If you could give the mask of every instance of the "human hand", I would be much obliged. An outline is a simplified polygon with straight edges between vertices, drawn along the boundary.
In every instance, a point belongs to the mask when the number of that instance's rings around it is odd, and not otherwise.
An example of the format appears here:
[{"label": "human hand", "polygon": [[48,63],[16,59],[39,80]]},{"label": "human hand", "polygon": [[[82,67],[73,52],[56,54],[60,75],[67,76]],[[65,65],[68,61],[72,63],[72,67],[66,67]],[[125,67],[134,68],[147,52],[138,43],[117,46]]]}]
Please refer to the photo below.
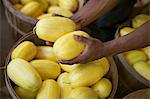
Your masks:
[{"label": "human hand", "polygon": [[74,64],[81,63],[85,63],[98,59],[103,57],[107,51],[106,52],[105,46],[100,40],[92,38],[86,38],[82,36],[80,36],[74,35],[74,39],[80,42],[85,44],[85,48],[83,52],[77,57],[71,60],[59,60],[60,63],[65,64],[71,64],[69,65]]}]

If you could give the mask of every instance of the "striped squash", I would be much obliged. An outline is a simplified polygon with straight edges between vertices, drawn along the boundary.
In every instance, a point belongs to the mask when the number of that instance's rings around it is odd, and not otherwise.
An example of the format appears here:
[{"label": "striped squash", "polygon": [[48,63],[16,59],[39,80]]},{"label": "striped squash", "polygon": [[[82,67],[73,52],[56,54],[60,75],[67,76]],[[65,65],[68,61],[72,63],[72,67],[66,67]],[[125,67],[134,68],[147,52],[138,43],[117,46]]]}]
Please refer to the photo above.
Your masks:
[{"label": "striped squash", "polygon": [[61,67],[64,71],[69,72],[70,72],[78,66],[81,64],[75,64],[71,65],[65,64],[60,64]]},{"label": "striped squash", "polygon": [[47,0],[33,0],[37,2],[42,6],[44,12],[45,11],[46,11],[49,5]]},{"label": "striped squash", "polygon": [[61,70],[60,65],[52,61],[48,60],[32,60],[30,63],[33,67],[36,71],[37,70],[40,75],[43,81],[44,80],[49,79],[49,78],[54,79],[56,79],[61,72]]},{"label": "striped squash", "polygon": [[66,17],[70,17],[74,14],[69,10],[56,6],[51,6],[50,8],[49,6],[48,13],[61,15]]},{"label": "striped squash", "polygon": [[141,15],[137,15],[132,21],[132,24],[133,28],[138,28],[139,27],[146,22],[150,20],[150,16],[149,15],[139,14]]},{"label": "striped squash", "polygon": [[94,62],[89,62],[91,63],[84,64],[80,64],[80,66],[76,67],[72,72],[71,71],[69,76],[71,84],[73,88],[78,87],[86,86],[90,86],[97,82],[97,81],[103,77],[105,72],[103,66],[95,64]]},{"label": "striped squash", "polygon": [[98,81],[95,85],[92,86],[92,89],[98,94],[100,99],[104,99],[108,97],[110,95],[112,88],[112,84],[109,79],[105,78],[102,78],[102,79]]},{"label": "striped squash", "polygon": [[147,58],[143,51],[137,50],[133,50],[125,53],[125,57],[130,64],[132,65],[140,61],[146,61],[147,59]]},{"label": "striped squash", "polygon": [[145,62],[141,61],[142,62],[137,62],[137,63],[133,65],[133,68],[142,76],[146,79],[150,81],[150,64],[149,64]]},{"label": "striped squash", "polygon": [[36,55],[37,51],[37,48],[34,43],[33,43],[29,41],[25,41],[23,42],[16,47],[13,51],[11,57],[11,59],[20,58],[21,58],[28,61],[32,60]]},{"label": "striped squash", "polygon": [[11,0],[9,1],[13,4],[16,4],[20,2],[20,0]]},{"label": "striped squash", "polygon": [[36,2],[30,2],[26,4],[20,11],[22,14],[35,18],[42,14],[43,13],[43,9],[41,7],[40,3]]},{"label": "striped squash", "polygon": [[21,8],[22,10],[23,5],[20,4],[16,4],[14,5],[15,9],[19,11]]},{"label": "striped squash", "polygon": [[35,0],[20,0],[21,4],[25,5]]},{"label": "striped squash", "polygon": [[46,14],[44,14],[40,15],[37,19],[39,19],[39,20],[47,18],[52,17],[52,14],[50,13]]},{"label": "striped squash", "polygon": [[37,95],[36,99],[60,99],[60,88],[56,81],[49,79],[44,81],[43,82],[42,87],[40,89]]},{"label": "striped squash", "polygon": [[20,87],[15,87],[15,90],[16,94],[22,99],[26,99],[24,98],[29,99],[34,99],[36,97],[37,91],[33,92],[31,92],[27,90]]},{"label": "striped squash", "polygon": [[63,73],[58,77],[57,81],[61,89],[61,98],[59,99],[70,99],[69,96],[72,90],[72,88],[70,84],[69,75],[66,71],[65,73]]},{"label": "striped squash", "polygon": [[136,29],[129,27],[125,27],[121,29],[120,32],[120,36],[124,36],[130,33],[131,32],[132,32]]},{"label": "striped squash", "polygon": [[76,29],[76,25],[73,21],[68,18],[60,17],[49,17],[51,18],[41,19],[41,20],[37,22],[36,27],[36,33],[39,38],[44,40],[47,41],[54,42],[60,37],[68,33],[72,32]]},{"label": "striped squash", "polygon": [[56,5],[58,5],[58,0],[48,0],[49,4],[53,6]]},{"label": "striped squash", "polygon": [[26,61],[22,59],[21,59],[18,58],[13,60],[8,64],[7,69],[7,73],[9,77],[14,83],[20,87],[21,87],[27,90],[32,92],[37,91],[40,87],[42,83],[41,77],[40,76],[36,70]]},{"label": "striped squash", "polygon": [[149,46],[147,47],[146,47],[142,49],[147,56],[150,61],[150,46]]},{"label": "striped squash", "polygon": [[72,32],[61,37],[55,42],[53,46],[54,52],[58,60],[68,60],[72,59],[76,57],[84,50],[85,46],[86,45],[78,41],[74,40],[73,35],[81,35],[85,37],[89,38],[89,35],[86,33],[82,31],[74,31],[76,32]]},{"label": "striped squash", "polygon": [[91,88],[87,87],[78,87],[74,89],[73,89],[70,95],[70,98],[68,99],[98,99],[98,94],[97,96],[96,92],[94,92]]},{"label": "striped squash", "polygon": [[79,4],[78,0],[59,0],[59,6],[62,8],[69,10],[73,12],[77,10],[78,6],[78,2]]},{"label": "striped squash", "polygon": [[52,47],[48,46],[38,46],[37,49],[37,53],[35,57],[35,58],[40,59],[46,59],[54,61],[56,61],[56,58]]},{"label": "striped squash", "polygon": [[150,64],[150,60],[146,62],[148,63],[149,64]]},{"label": "striped squash", "polygon": [[92,62],[95,63],[97,65],[98,65],[102,66],[104,70],[104,74],[107,74],[109,70],[110,65],[108,59],[104,57],[104,58],[99,59]]}]

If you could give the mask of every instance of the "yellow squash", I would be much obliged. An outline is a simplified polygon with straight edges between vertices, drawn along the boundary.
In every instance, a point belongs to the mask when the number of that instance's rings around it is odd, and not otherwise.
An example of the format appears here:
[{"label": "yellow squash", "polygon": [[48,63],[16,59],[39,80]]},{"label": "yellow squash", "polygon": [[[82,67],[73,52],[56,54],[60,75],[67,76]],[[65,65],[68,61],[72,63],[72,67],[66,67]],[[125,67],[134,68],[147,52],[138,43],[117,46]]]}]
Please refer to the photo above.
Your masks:
[{"label": "yellow squash", "polygon": [[106,98],[110,95],[112,88],[112,83],[106,78],[102,78],[102,79],[98,81],[95,85],[92,86],[92,89],[98,94],[100,99],[105,99]]},{"label": "yellow squash", "polygon": [[11,0],[9,1],[13,4],[16,4],[20,2],[20,0]]},{"label": "yellow squash", "polygon": [[147,47],[146,47],[142,49],[147,56],[150,61],[150,46],[149,46]]},{"label": "yellow squash", "polygon": [[47,0],[33,0],[39,3],[39,5],[40,3],[43,9],[43,11],[46,11],[48,7],[48,5],[49,5]]},{"label": "yellow squash", "polygon": [[41,19],[41,20],[37,22],[36,27],[36,33],[39,38],[44,40],[47,41],[54,42],[60,37],[68,33],[72,32],[76,29],[76,25],[71,19],[62,17],[49,17],[51,18]]},{"label": "yellow squash", "polygon": [[148,63],[149,64],[150,64],[150,60],[146,62]]},{"label": "yellow squash", "polygon": [[129,27],[125,27],[121,29],[120,32],[120,36],[124,36],[128,34],[129,34],[129,33],[134,31],[134,28]]},{"label": "yellow squash", "polygon": [[32,92],[36,91],[41,87],[42,81],[40,76],[36,70],[26,61],[22,59],[18,58],[13,60],[8,64],[7,69],[7,73],[9,77],[14,83],[20,87],[21,87],[27,90]]},{"label": "yellow squash", "polygon": [[70,17],[74,14],[69,10],[56,6],[51,6],[50,8],[49,6],[48,13],[62,15],[60,16]]},{"label": "yellow squash", "polygon": [[35,18],[42,14],[43,12],[43,10],[40,3],[36,2],[30,2],[26,4],[20,11],[22,14]]},{"label": "yellow squash", "polygon": [[75,64],[71,65],[65,64],[60,64],[61,67],[64,71],[69,72],[70,72],[78,66],[81,64]]},{"label": "yellow squash", "polygon": [[98,94],[97,96],[96,92],[94,92],[91,88],[87,87],[78,87],[74,89],[73,89],[70,95],[70,98],[68,99],[98,99]]},{"label": "yellow squash", "polygon": [[21,4],[25,5],[35,0],[20,0]]},{"label": "yellow squash", "polygon": [[71,84],[73,88],[78,87],[86,86],[90,86],[97,82],[97,81],[103,77],[105,72],[103,66],[95,64],[94,62],[89,62],[91,63],[81,64],[79,65],[81,66],[76,67],[72,72],[71,71],[69,76]]},{"label": "yellow squash", "polygon": [[150,16],[149,15],[139,14],[141,15],[137,15],[132,21],[132,24],[133,28],[138,28],[139,27],[146,22],[150,20]]},{"label": "yellow squash", "polygon": [[108,74],[107,73],[109,70],[110,65],[108,59],[106,57],[93,61],[96,65],[98,65],[102,66],[104,70],[104,74]]},{"label": "yellow squash", "polygon": [[143,51],[137,50],[133,50],[131,51],[130,51],[126,53],[125,52],[125,57],[130,64],[132,65],[140,61],[146,61],[147,59],[147,58]]},{"label": "yellow squash", "polygon": [[142,62],[136,62],[138,63],[134,64],[133,68],[142,76],[146,79],[150,81],[150,64],[149,64],[145,62],[141,61]]},{"label": "yellow squash", "polygon": [[78,0],[59,0],[59,6],[62,8],[69,10],[73,12],[77,10],[78,6]]},{"label": "yellow squash", "polygon": [[20,87],[15,87],[15,91],[18,96],[22,99],[22,98],[25,99],[23,98],[30,99],[34,99],[36,97],[37,91],[33,92],[31,92],[27,90]]},{"label": "yellow squash", "polygon": [[56,58],[52,47],[48,46],[38,46],[37,49],[37,53],[35,57],[38,59],[46,59],[54,61],[56,61]]},{"label": "yellow squash", "polygon": [[33,43],[29,41],[25,41],[23,42],[16,47],[13,51],[11,57],[13,59],[17,58],[21,58],[28,61],[32,60],[35,56],[37,52],[37,48],[34,43]]},{"label": "yellow squash", "polygon": [[60,65],[52,61],[48,60],[32,60],[30,63],[33,67],[36,71],[37,70],[40,75],[43,81],[44,80],[49,79],[49,78],[54,79],[56,79],[61,72],[61,70]]},{"label": "yellow squash", "polygon": [[36,99],[60,99],[60,88],[56,81],[49,79],[44,81],[43,82],[42,87],[40,89],[37,95]]},{"label": "yellow squash", "polygon": [[19,11],[21,8],[22,10],[23,5],[20,4],[16,4],[14,5],[15,9]]},{"label": "yellow squash", "polygon": [[85,46],[86,45],[78,41],[74,40],[73,35],[79,35],[89,38],[89,35],[86,33],[82,31],[74,31],[76,32],[72,32],[61,37],[55,42],[53,48],[56,56],[58,60],[70,60],[76,57],[84,50]]},{"label": "yellow squash", "polygon": [[49,4],[53,6],[56,5],[58,5],[58,0],[48,0]]},{"label": "yellow squash", "polygon": [[69,74],[65,72],[66,73],[62,73],[58,78],[57,81],[61,89],[61,99],[70,99],[69,96],[72,90],[72,88],[70,84],[69,75]]},{"label": "yellow squash", "polygon": [[50,13],[46,14],[44,14],[40,15],[37,19],[39,19],[39,20],[47,18],[52,17],[52,14]]}]

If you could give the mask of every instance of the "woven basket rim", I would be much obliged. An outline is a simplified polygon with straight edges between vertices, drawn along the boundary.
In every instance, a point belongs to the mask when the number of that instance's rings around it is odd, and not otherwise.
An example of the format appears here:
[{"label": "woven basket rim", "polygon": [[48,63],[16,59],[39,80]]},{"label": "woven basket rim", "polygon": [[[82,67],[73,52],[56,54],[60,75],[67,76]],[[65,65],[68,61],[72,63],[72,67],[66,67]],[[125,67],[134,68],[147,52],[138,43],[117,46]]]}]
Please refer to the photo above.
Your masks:
[{"label": "woven basket rim", "polygon": [[11,0],[3,0],[3,3],[6,8],[18,18],[28,23],[35,24],[38,20],[35,18],[33,18],[29,16],[27,16],[23,14],[19,11],[15,9],[10,1]]}]

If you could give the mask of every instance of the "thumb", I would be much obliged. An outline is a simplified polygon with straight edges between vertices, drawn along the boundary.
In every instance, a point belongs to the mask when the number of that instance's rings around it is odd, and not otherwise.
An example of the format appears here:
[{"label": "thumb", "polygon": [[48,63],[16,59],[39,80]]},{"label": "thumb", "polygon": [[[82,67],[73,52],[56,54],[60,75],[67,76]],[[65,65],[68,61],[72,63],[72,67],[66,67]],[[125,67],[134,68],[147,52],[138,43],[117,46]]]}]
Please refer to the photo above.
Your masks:
[{"label": "thumb", "polygon": [[80,42],[85,43],[87,44],[89,41],[89,39],[83,36],[75,35],[74,34],[74,39]]}]

